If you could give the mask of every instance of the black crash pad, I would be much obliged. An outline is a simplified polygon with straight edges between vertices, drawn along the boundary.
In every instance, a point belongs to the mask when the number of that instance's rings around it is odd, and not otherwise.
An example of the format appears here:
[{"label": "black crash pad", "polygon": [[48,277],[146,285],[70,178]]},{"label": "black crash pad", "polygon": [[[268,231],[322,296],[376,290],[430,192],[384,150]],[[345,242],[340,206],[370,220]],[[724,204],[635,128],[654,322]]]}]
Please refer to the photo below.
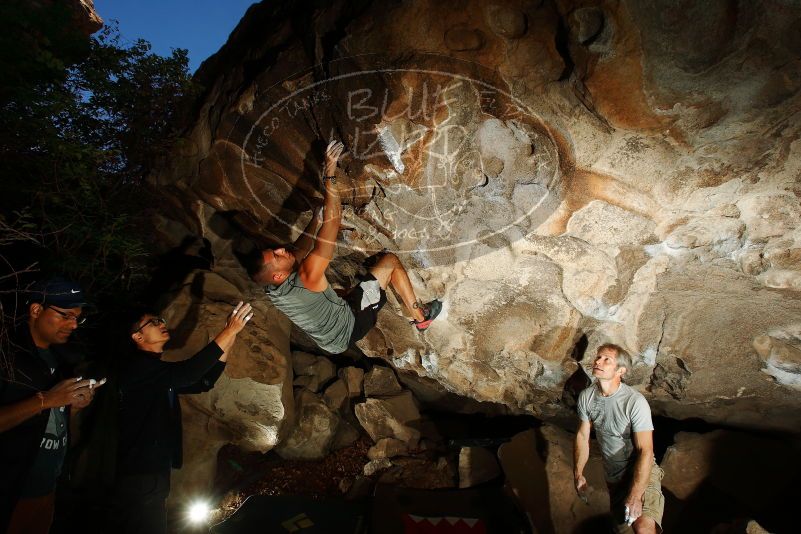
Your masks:
[{"label": "black crash pad", "polygon": [[529,523],[501,487],[495,486],[447,490],[423,490],[402,488],[379,484],[374,494],[371,510],[371,533],[385,534],[530,534]]}]

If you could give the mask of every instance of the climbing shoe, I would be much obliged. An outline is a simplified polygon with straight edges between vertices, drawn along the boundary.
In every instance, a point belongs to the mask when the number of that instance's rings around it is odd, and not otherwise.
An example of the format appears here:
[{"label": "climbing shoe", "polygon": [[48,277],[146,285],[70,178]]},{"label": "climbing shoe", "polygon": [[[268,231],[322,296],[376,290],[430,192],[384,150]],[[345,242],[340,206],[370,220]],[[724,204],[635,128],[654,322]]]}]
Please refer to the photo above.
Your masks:
[{"label": "climbing shoe", "polygon": [[425,331],[431,324],[434,319],[438,316],[442,309],[442,302],[436,299],[420,307],[420,308],[424,316],[424,320],[419,322],[415,320],[410,322],[416,327],[418,331]]}]

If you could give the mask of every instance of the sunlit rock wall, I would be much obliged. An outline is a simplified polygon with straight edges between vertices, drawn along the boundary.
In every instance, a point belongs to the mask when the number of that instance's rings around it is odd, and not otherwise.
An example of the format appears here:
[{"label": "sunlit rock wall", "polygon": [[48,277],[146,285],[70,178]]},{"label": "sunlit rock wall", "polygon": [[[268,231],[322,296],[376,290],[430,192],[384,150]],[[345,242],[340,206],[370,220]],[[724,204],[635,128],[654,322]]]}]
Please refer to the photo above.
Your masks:
[{"label": "sunlit rock wall", "polygon": [[[385,359],[402,372],[436,380],[443,389],[481,401],[501,402],[516,412],[565,421],[571,410],[565,383],[582,384],[580,372],[601,342],[619,342],[636,357],[627,381],[645,393],[656,414],[750,427],[799,431],[801,418],[801,93],[801,8],[791,1],[614,1],[444,2],[419,0],[399,2],[266,3],[252,7],[221,51],[203,64],[197,78],[207,89],[173,157],[152,180],[171,205],[159,218],[163,242],[176,245],[187,233],[209,238],[216,258],[214,270],[264,310],[254,323],[266,340],[291,328],[249,281],[234,252],[295,240],[320,200],[321,151],[329,137],[343,140],[348,151],[338,175],[348,189],[339,249],[328,278],[341,286],[351,284],[364,257],[384,249],[395,251],[409,269],[419,297],[444,299],[445,312],[424,335],[408,326],[407,313],[392,295],[376,329],[358,345],[369,357]],[[237,352],[255,376],[261,356],[257,339]],[[220,418],[232,418],[219,404],[209,412]],[[288,339],[277,351],[289,359]]]}]

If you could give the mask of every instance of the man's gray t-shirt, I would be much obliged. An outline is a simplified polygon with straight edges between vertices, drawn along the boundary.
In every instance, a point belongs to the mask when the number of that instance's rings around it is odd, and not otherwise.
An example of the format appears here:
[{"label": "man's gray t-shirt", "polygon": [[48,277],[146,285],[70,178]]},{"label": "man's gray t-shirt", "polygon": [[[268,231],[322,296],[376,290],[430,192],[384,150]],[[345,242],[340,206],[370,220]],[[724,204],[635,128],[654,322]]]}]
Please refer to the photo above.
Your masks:
[{"label": "man's gray t-shirt", "polygon": [[322,292],[313,292],[305,288],[296,270],[280,286],[268,286],[264,288],[273,305],[281,311],[296,325],[314,340],[320,348],[334,354],[341,353],[348,349],[350,337],[354,328],[355,318],[347,302],[337,295],[330,285]]},{"label": "man's gray t-shirt", "polygon": [[644,396],[622,382],[617,391],[609,397],[604,397],[596,383],[579,393],[577,409],[579,417],[582,421],[590,421],[594,427],[603,458],[606,478],[607,482],[619,482],[633,462],[632,454],[634,450],[631,432],[654,431],[650,408]]}]

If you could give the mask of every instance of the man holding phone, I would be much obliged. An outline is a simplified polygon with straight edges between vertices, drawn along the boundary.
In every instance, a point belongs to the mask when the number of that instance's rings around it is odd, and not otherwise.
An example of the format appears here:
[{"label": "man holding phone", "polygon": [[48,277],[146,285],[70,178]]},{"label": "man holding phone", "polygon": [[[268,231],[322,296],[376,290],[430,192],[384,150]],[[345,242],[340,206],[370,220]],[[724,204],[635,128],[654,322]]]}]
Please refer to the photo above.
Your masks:
[{"label": "man holding phone", "polygon": [[71,376],[71,367],[78,361],[62,348],[73,332],[85,319],[82,314],[86,302],[81,286],[62,278],[53,278],[35,284],[29,292],[26,304],[27,322],[15,333],[14,340],[0,363],[0,492],[0,532],[47,534],[53,520],[55,487],[63,466],[69,439],[68,433],[70,411],[86,407],[92,400],[95,389],[105,381]]}]

